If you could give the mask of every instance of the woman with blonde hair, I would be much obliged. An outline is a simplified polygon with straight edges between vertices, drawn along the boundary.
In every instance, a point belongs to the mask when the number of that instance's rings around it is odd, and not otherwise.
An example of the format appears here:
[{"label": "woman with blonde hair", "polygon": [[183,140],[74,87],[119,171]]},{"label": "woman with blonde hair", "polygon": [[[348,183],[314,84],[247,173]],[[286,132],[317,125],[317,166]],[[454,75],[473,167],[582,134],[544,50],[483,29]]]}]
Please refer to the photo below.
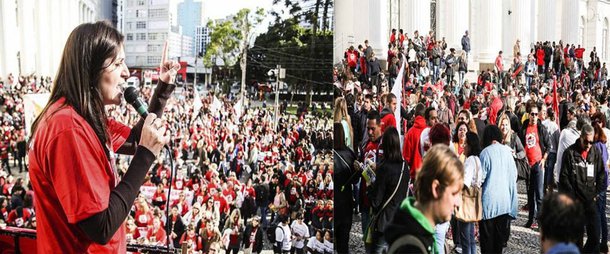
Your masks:
[{"label": "woman with blonde hair", "polygon": [[[449,221],[455,208],[460,206],[462,199],[461,192],[464,180],[464,167],[454,152],[447,146],[443,144],[437,144],[428,150],[416,178],[414,187],[415,191],[415,197],[407,197],[401,204],[395,214],[393,220],[388,224],[384,233],[386,239],[390,246],[389,253],[438,253],[434,237],[435,231],[434,226]],[[412,242],[419,242],[417,245]]]},{"label": "woman with blonde hair", "polygon": [[338,122],[342,124],[344,130],[345,136],[345,143],[352,151],[354,150],[353,143],[353,132],[351,120],[347,110],[347,105],[346,101],[344,97],[339,97],[335,100],[334,115],[334,122]]}]

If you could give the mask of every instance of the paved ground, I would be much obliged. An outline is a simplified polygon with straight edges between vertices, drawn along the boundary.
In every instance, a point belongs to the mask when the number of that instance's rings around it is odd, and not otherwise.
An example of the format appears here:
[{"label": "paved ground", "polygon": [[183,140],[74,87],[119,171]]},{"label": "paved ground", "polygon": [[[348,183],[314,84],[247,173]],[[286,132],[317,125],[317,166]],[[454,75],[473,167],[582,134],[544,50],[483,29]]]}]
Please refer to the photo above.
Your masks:
[{"label": "paved ground", "polygon": [[[540,253],[540,235],[538,231],[523,227],[527,220],[528,213],[524,211],[520,211],[517,219],[512,222],[510,239],[508,243],[508,247],[504,249],[504,253],[516,253],[514,254],[530,253],[535,254]],[[354,221],[351,232],[350,243],[350,248],[353,253],[365,253],[364,247],[362,239],[361,221],[359,216],[354,216]],[[520,207],[526,204],[527,200],[525,185],[523,181],[518,181],[518,193],[519,207]],[[609,219],[610,217],[610,208],[607,208],[606,213]],[[452,240],[447,240],[452,247],[454,246]],[[480,254],[480,245],[477,243],[477,249]],[[457,253],[454,250],[453,253]]]}]

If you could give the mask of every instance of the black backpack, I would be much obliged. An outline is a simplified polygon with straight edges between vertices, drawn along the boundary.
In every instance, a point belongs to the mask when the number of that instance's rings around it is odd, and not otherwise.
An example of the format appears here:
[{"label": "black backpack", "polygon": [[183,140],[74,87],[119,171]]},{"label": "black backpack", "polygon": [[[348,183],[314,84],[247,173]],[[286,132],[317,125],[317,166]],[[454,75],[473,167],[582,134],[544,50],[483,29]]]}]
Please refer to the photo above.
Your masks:
[{"label": "black backpack", "polygon": [[269,228],[268,226],[266,234],[270,244],[272,244],[274,252],[277,253],[279,252],[280,253],[282,252],[283,242],[284,241],[276,242],[276,237],[275,233],[277,228],[279,227],[282,231],[283,232],[285,232],[283,228],[278,224],[274,223]]}]

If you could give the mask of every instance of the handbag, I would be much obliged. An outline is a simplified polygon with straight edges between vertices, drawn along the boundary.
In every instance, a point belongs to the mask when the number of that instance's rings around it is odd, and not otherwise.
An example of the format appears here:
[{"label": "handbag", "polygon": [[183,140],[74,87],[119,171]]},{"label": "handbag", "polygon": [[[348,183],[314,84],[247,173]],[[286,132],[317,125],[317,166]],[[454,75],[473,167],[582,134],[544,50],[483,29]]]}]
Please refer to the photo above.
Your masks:
[{"label": "handbag", "polygon": [[372,217],[365,234],[365,241],[368,245],[369,244],[373,242],[373,233],[376,231],[377,223],[378,218],[389,203],[392,200],[400,186],[404,170],[404,167],[405,163],[403,162],[400,175],[399,177],[399,181],[391,196],[390,197],[384,204],[377,214],[376,214]]},{"label": "handbag", "polygon": [[459,220],[463,222],[474,222],[482,220],[482,212],[481,187],[477,186],[475,182],[478,178],[479,170],[480,172],[479,164],[475,161],[476,167],[475,174],[474,178],[470,187],[464,186],[464,189],[462,191],[462,206],[456,208],[455,216]]}]

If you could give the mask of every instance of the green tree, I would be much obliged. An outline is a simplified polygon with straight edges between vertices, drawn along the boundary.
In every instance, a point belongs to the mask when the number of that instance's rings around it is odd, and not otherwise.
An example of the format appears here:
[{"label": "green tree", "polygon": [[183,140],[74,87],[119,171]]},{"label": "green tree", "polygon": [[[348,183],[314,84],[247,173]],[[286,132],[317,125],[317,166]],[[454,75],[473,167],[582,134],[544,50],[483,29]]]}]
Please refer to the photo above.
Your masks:
[{"label": "green tree", "polygon": [[[209,20],[207,27],[211,30],[210,37],[210,42],[207,46],[204,58],[204,65],[210,67],[214,65],[217,58],[222,59],[225,69],[229,71],[229,76],[233,77],[230,71],[230,67],[235,65],[238,59],[246,59],[247,50],[248,46],[248,42],[251,38],[253,29],[263,20],[265,13],[264,9],[259,8],[254,12],[247,8],[242,9],[230,19],[217,23]],[[245,76],[246,66],[246,61],[240,61],[240,66],[242,70],[242,76]],[[228,84],[228,79],[224,79],[222,84],[226,87]]]},{"label": "green tree", "polygon": [[[311,0],[296,1],[286,0],[281,2],[290,14],[290,18],[282,20],[279,13],[273,12],[269,13],[275,17],[275,23],[270,25],[267,32],[258,36],[253,47],[248,54],[248,79],[262,82],[267,79],[266,74],[269,69],[273,69],[279,64],[286,69],[286,76],[284,80],[290,87],[290,91],[295,91],[311,93],[332,92],[332,53],[333,35],[331,29],[319,29],[318,20],[324,24],[325,20],[330,18],[327,12],[320,21],[317,12],[324,11],[329,12],[333,1]],[[310,24],[310,26],[301,26],[303,22]],[[273,4],[280,4],[280,0],[275,0]],[[308,95],[307,99],[308,103],[310,99]]]}]

